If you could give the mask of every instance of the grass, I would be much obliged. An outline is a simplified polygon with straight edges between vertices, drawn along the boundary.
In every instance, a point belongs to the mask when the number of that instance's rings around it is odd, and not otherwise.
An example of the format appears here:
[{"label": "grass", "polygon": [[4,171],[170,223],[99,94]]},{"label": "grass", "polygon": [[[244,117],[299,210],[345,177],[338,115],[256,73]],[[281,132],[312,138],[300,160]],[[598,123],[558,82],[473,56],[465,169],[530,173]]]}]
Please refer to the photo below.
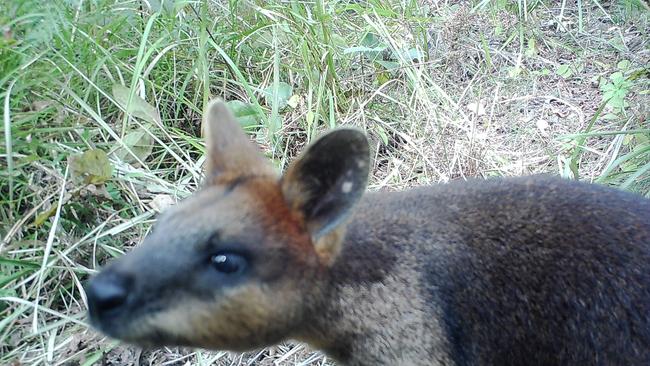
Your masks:
[{"label": "grass", "polygon": [[354,125],[368,132],[374,157],[370,189],[397,189],[464,178],[548,173],[620,187],[650,197],[650,27],[648,4],[638,0],[601,1],[396,1],[206,1],[146,2],[98,0],[47,2],[10,0],[0,3],[0,98],[3,110],[0,185],[0,364],[133,364],[137,359],[152,364],[199,364],[312,365],[330,363],[324,356],[292,343],[243,355],[182,349],[166,349],[141,352],[106,340],[86,328],[81,283],[101,265],[142,241],[159,211],[200,187],[204,149],[200,113],[205,102],[216,96],[229,100],[241,123],[281,170],[319,132],[341,125]]}]

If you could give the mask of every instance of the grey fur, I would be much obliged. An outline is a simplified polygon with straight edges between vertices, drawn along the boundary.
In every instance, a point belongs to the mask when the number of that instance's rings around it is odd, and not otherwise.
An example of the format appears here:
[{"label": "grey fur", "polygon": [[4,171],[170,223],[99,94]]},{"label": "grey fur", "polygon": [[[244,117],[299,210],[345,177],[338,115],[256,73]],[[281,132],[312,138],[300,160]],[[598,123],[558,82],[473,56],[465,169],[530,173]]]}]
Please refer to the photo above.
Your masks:
[{"label": "grey fur", "polygon": [[650,365],[650,201],[635,195],[599,186],[546,177],[529,177],[447,184],[395,193],[369,193],[361,200],[348,227],[341,252],[331,270],[328,288],[306,322],[305,328],[297,337],[325,350],[346,365]]}]

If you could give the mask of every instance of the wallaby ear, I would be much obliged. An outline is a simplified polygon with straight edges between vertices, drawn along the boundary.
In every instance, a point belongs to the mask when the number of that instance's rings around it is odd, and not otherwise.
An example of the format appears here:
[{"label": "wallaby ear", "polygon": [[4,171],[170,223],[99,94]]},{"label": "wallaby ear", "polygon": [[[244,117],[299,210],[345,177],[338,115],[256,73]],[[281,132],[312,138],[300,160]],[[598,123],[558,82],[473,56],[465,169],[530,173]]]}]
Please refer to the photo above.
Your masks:
[{"label": "wallaby ear", "polygon": [[321,137],[310,145],[302,154],[289,168],[282,179],[282,189],[285,199],[292,209],[302,212],[313,238],[317,239],[327,234],[345,219],[354,205],[365,191],[369,169],[369,147],[368,142],[364,134],[358,130],[346,128],[335,130]]},{"label": "wallaby ear", "polygon": [[274,170],[267,160],[259,150],[249,139],[225,103],[218,98],[210,102],[204,111],[203,124],[206,138],[207,156],[206,179],[208,183],[228,181],[244,175],[275,175]]}]

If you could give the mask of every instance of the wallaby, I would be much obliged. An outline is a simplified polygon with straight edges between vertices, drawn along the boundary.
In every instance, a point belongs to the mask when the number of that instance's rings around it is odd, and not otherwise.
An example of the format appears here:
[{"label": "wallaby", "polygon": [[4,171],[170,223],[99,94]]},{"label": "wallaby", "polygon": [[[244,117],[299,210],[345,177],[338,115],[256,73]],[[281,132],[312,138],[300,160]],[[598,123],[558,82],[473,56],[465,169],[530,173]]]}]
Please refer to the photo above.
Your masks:
[{"label": "wallaby", "polygon": [[206,107],[207,166],[205,187],[161,215],[151,234],[131,252],[109,265],[85,286],[92,325],[111,337],[142,346],[180,345],[222,350],[245,351],[292,339],[307,343],[344,365],[650,365],[650,201],[638,195],[596,185],[543,176],[450,183],[399,192],[364,193],[370,167],[369,144],[364,134],[354,129],[336,129],[313,142],[281,177],[244,133],[224,103],[215,100]]}]

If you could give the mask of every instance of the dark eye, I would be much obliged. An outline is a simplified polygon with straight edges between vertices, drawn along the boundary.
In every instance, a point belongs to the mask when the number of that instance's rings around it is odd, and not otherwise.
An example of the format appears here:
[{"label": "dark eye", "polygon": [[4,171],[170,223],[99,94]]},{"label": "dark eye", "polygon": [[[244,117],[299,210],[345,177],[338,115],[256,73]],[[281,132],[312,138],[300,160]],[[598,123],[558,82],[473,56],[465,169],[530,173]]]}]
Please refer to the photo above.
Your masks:
[{"label": "dark eye", "polygon": [[230,274],[242,271],[246,264],[246,259],[240,255],[232,253],[219,253],[221,254],[216,254],[211,257],[211,263],[214,268],[218,271],[223,273]]}]

